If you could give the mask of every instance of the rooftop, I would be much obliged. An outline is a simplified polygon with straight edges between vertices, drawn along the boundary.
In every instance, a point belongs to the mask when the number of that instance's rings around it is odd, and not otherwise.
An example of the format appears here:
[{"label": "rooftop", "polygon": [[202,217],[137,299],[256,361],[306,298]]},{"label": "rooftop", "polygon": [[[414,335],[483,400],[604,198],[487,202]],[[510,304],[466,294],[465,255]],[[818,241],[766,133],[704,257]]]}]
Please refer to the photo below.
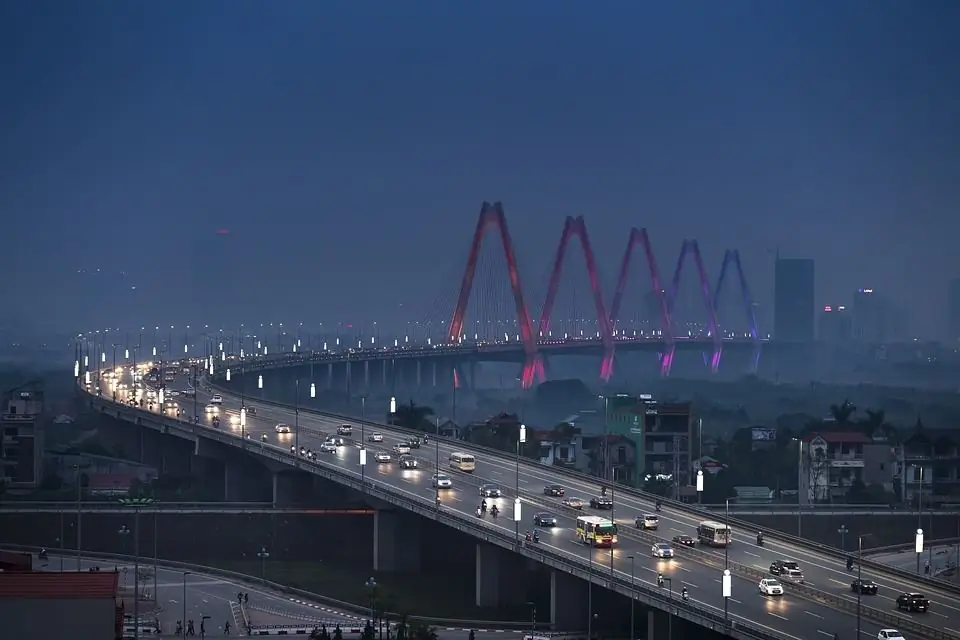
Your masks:
[{"label": "rooftop", "polygon": [[118,573],[114,571],[104,572],[84,572],[46,572],[0,573],[0,598],[41,599],[103,599],[116,597],[118,582]]}]

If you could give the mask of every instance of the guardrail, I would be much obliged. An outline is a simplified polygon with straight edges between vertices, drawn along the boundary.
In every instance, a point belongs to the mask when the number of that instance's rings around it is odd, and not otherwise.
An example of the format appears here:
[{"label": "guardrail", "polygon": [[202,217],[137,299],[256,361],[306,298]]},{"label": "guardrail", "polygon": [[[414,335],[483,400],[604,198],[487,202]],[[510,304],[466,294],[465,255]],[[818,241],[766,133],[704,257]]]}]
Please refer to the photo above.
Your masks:
[{"label": "guardrail", "polygon": [[[0,506],[0,510],[13,509],[28,509],[33,508],[54,511],[76,511],[78,507],[106,510],[129,511],[131,507],[120,504],[116,501],[87,500],[79,501],[19,501],[5,502]],[[157,501],[150,504],[148,509],[201,509],[205,508],[220,509],[247,509],[272,508],[274,503],[268,502],[169,502]]]},{"label": "guardrail", "polygon": [[[823,504],[799,506],[795,503],[766,502],[762,503],[735,503],[731,501],[729,508],[731,512],[746,511],[768,511],[791,510],[794,514],[798,508],[802,510],[804,515],[829,515],[836,513],[857,512],[861,511],[870,513],[874,512],[885,515],[916,515],[916,508],[896,506],[892,506],[885,504],[847,504],[839,503],[827,505]],[[923,514],[938,514],[957,516],[960,505],[956,508],[924,509]],[[697,504],[699,508],[714,510],[726,510],[727,504]]]},{"label": "guardrail", "polygon": [[[865,551],[864,555],[876,555],[901,551],[911,550],[915,550],[915,542],[905,543],[871,548],[869,552]],[[960,543],[960,538],[955,537],[941,539],[925,540],[924,543],[926,548],[933,548],[943,546],[952,546]]]},{"label": "guardrail", "polygon": [[784,634],[773,634],[745,619],[732,617],[725,620],[723,616],[690,602],[669,598],[659,591],[642,585],[632,584],[624,577],[603,575],[589,569],[586,563],[575,562],[564,555],[542,547],[519,544],[514,534],[489,528],[461,514],[438,508],[433,502],[413,498],[391,488],[378,484],[368,477],[361,479],[359,473],[350,473],[338,467],[330,467],[322,460],[310,461],[290,453],[289,449],[243,439],[237,435],[129,406],[115,404],[104,398],[92,395],[92,403],[104,413],[148,427],[147,421],[157,424],[164,433],[176,429],[198,436],[220,441],[231,446],[239,445],[277,462],[319,475],[339,484],[347,486],[426,518],[436,520],[485,542],[516,552],[541,563],[635,599],[650,606],[673,612],[673,614],[710,629],[730,633],[747,640],[784,640],[790,637]]},{"label": "guardrail", "polygon": [[[133,415],[136,424],[142,424],[145,417],[157,423],[165,433],[170,427],[201,436],[250,449],[275,461],[313,473],[381,499],[418,515],[441,522],[476,538],[518,553],[541,563],[661,609],[705,627],[743,638],[760,639],[789,637],[781,633],[772,634],[742,618],[726,618],[690,602],[667,597],[657,590],[633,583],[615,574],[605,575],[579,561],[573,562],[566,556],[538,545],[520,544],[514,535],[482,526],[472,518],[440,508],[431,501],[411,497],[347,470],[329,465],[323,460],[306,460],[285,448],[243,439],[237,435],[129,406],[115,404],[98,396],[93,396],[92,404],[100,403],[103,413],[109,407],[116,408],[115,416],[122,420],[124,414]],[[918,624],[911,619],[861,605],[860,613],[865,617],[912,632],[916,636],[937,640],[959,640],[960,635]],[[800,584],[796,592],[802,597],[844,611],[850,611],[851,601]],[[758,580],[767,575],[757,569],[729,562],[726,566],[739,575]],[[686,550],[695,561],[706,566],[718,566],[716,557],[699,550]],[[629,533],[643,541],[662,542],[660,538],[646,533]]]},{"label": "guardrail", "polygon": [[[919,576],[912,572],[879,563],[863,558],[863,567],[879,574],[910,581],[960,596],[960,585],[932,576]],[[689,515],[707,519],[716,519],[716,512],[693,505],[618,484],[615,488],[617,493],[648,500],[652,504],[659,500],[664,504]],[[767,538],[808,549],[826,557],[844,561],[851,554],[837,548],[781,532],[767,532]],[[520,463],[524,468],[544,470],[582,482],[599,483],[599,479],[581,472],[557,466],[546,467],[534,461],[521,459]],[[300,413],[342,421],[357,421],[357,416],[320,411],[299,407]],[[469,448],[513,464],[517,460],[500,450],[468,442]],[[423,432],[377,422],[364,417],[365,424],[412,435],[423,435]],[[291,409],[290,405],[257,397],[250,397],[247,401],[287,409]],[[750,531],[756,527],[756,523],[730,517],[730,524]],[[450,445],[464,444],[463,442],[452,438],[428,434]],[[220,386],[211,381],[210,386],[216,390],[234,396],[233,389]],[[906,545],[914,545],[912,541]]]}]

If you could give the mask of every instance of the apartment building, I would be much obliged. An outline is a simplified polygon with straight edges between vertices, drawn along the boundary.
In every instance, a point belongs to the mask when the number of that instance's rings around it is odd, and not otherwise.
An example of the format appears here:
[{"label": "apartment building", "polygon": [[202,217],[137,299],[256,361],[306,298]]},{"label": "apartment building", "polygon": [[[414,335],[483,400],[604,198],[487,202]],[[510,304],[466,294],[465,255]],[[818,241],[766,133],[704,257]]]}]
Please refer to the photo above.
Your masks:
[{"label": "apartment building", "polygon": [[[633,473],[637,487],[648,475],[672,479],[676,488],[693,483],[692,444],[696,431],[691,403],[660,403],[647,394],[637,397],[618,396],[610,399],[608,411],[609,433],[618,435],[634,444],[635,450]],[[615,465],[617,461],[615,451],[610,451],[610,462]]]},{"label": "apartment building", "polygon": [[902,494],[905,500],[911,503],[916,503],[922,494],[923,504],[960,504],[960,431],[953,429],[928,429],[919,425],[902,441]]},{"label": "apartment building", "polygon": [[26,385],[6,392],[3,402],[3,411],[0,415],[0,478],[8,488],[32,489],[42,481],[43,465],[42,460],[44,448],[42,415],[44,411],[44,394],[41,388],[31,385]]}]

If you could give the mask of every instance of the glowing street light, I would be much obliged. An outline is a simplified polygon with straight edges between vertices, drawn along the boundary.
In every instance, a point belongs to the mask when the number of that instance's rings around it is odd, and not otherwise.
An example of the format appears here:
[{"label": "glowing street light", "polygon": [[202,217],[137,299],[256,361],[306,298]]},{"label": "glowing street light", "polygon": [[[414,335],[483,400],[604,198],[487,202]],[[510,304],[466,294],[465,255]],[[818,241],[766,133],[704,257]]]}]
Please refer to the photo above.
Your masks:
[{"label": "glowing street light", "polygon": [[315,383],[311,382],[310,389],[310,397],[315,399],[316,395],[316,388]]},{"label": "glowing street light", "polygon": [[261,373],[258,377],[258,389],[262,390],[263,388],[263,377]]},{"label": "glowing street light", "polygon": [[226,370],[226,376],[225,378],[227,382],[230,382],[231,380],[231,370],[232,369],[228,368]]},{"label": "glowing street light", "polygon": [[79,377],[80,369],[80,364],[79,360],[75,360],[74,371],[74,377],[77,378]]}]

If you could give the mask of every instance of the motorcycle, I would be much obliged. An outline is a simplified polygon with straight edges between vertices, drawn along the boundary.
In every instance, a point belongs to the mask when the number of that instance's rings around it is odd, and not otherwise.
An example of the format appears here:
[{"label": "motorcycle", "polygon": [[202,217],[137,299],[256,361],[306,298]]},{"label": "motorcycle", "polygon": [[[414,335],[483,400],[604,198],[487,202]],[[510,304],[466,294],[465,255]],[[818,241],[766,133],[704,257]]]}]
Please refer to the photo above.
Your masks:
[{"label": "motorcycle", "polygon": [[483,516],[483,511],[479,506],[476,511],[476,516],[482,518]]},{"label": "motorcycle", "polygon": [[687,601],[689,600],[689,596],[688,592],[686,588],[684,588],[681,593],[681,596],[683,601]]},{"label": "motorcycle", "polygon": [[848,572],[853,570],[853,566],[854,564],[852,559],[848,558],[846,563],[846,567]]},{"label": "motorcycle", "polygon": [[267,434],[262,434],[261,439],[261,441],[266,442],[268,441],[268,437]]},{"label": "motorcycle", "polygon": [[497,518],[499,514],[499,510],[495,505],[491,510],[491,514],[493,518]]},{"label": "motorcycle", "polygon": [[532,542],[536,544],[540,542],[540,536],[538,532],[534,531],[532,538]]},{"label": "motorcycle", "polygon": [[757,543],[756,541],[757,546],[761,546],[761,548],[764,544],[764,542],[763,537],[758,535],[757,538]]},{"label": "motorcycle", "polygon": [[662,505],[661,502],[658,501],[655,506],[655,510],[659,513],[661,510]]}]

